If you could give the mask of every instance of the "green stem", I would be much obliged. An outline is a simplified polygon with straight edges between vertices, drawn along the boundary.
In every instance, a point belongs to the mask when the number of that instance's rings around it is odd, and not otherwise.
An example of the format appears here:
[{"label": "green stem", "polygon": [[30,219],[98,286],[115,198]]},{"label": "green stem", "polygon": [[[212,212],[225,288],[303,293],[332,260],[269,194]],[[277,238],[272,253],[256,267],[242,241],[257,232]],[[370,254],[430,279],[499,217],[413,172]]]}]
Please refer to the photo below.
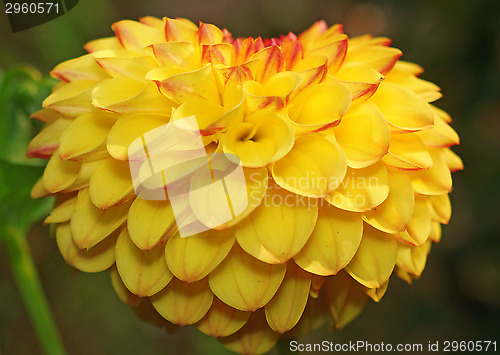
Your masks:
[{"label": "green stem", "polygon": [[20,293],[29,314],[40,344],[45,354],[50,355],[62,355],[66,354],[55,324],[50,308],[46,299],[33,262],[27,241],[21,230],[12,226],[6,226],[5,230],[6,234],[4,241],[6,245],[7,253],[14,277]]}]

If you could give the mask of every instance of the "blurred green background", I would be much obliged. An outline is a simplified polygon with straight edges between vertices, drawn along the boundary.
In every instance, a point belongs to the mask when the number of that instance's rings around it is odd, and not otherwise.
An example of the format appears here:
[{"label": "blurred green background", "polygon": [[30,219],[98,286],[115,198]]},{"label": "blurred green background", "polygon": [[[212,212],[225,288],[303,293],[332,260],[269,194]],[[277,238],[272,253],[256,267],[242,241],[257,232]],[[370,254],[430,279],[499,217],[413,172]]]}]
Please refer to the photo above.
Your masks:
[{"label": "blurred green background", "polygon": [[[80,0],[79,4],[67,14],[39,27],[12,34],[5,14],[0,14],[0,71],[25,64],[33,66],[45,74],[60,62],[84,54],[83,44],[95,38],[112,35],[111,24],[120,19],[137,19],[144,15],[182,17],[226,27],[236,36],[274,36],[291,31],[298,34],[318,19],[324,19],[330,24],[343,23],[348,36],[370,33],[393,38],[393,45],[404,52],[402,59],[420,64],[426,70],[422,77],[439,85],[445,96],[436,103],[454,118],[453,126],[461,136],[461,145],[453,149],[464,159],[465,171],[454,174],[454,190],[452,194],[453,217],[449,225],[444,227],[442,243],[434,245],[422,278],[411,286],[393,277],[388,292],[379,304],[370,303],[358,319],[341,331],[330,333],[323,329],[299,340],[306,342],[329,340],[340,343],[356,340],[391,343],[424,343],[437,340],[497,340],[500,348],[500,207],[500,0],[451,1],[424,0],[416,1],[388,0],[377,1],[319,0],[222,0],[142,1],[120,0]],[[69,354],[221,354],[228,353],[214,340],[188,327],[171,336],[139,320],[114,294],[108,273],[94,274],[77,273],[64,263],[47,228],[38,223],[30,229],[28,238],[42,282]],[[35,334],[14,283],[4,250],[0,247],[0,352],[5,355],[40,354]]]}]

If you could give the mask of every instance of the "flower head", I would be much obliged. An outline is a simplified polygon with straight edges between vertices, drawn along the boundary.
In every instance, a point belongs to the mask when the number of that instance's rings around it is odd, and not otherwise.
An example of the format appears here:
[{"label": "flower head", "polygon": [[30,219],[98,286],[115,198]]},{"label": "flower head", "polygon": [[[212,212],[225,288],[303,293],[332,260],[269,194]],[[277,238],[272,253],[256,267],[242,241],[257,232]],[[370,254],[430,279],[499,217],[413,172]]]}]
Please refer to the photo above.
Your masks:
[{"label": "flower head", "polygon": [[[110,269],[115,290],[140,316],[168,329],[191,324],[233,350],[243,353],[264,353],[282,336],[305,333],[326,321],[338,329],[353,320],[370,297],[377,302],[385,293],[392,273],[409,282],[421,275],[432,243],[440,240],[442,223],[448,223],[451,211],[448,195],[452,187],[451,172],[464,168],[459,157],[448,148],[460,142],[447,114],[430,103],[441,97],[438,86],[417,77],[423,70],[415,64],[399,61],[401,51],[390,46],[390,39],[365,36],[349,39],[338,24],[329,28],[321,20],[297,37],[293,34],[271,39],[237,38],[209,23],[197,26],[188,20],[145,17],[138,22],[121,20],[113,25],[115,36],[92,41],[85,46],[89,54],[61,63],[50,73],[61,81],[34,117],[47,125],[30,144],[28,156],[49,159],[42,179],[33,187],[33,197],[56,195],[56,204],[46,223],[56,224],[57,245],[67,263],[85,272],[98,272]],[[244,184],[224,184],[233,218],[222,220],[222,205],[215,197],[218,178],[198,189],[199,167],[176,170],[164,162],[163,179],[142,178],[153,157],[149,151],[137,160],[130,147],[157,129],[192,117],[195,121],[197,138],[209,158],[219,153],[237,157]],[[186,187],[184,198],[173,199],[167,180]],[[195,222],[207,227],[182,239],[181,232]],[[161,194],[162,199],[140,194],[137,185]],[[161,146],[171,144],[171,138],[154,137]],[[131,166],[138,165],[137,176]]]}]

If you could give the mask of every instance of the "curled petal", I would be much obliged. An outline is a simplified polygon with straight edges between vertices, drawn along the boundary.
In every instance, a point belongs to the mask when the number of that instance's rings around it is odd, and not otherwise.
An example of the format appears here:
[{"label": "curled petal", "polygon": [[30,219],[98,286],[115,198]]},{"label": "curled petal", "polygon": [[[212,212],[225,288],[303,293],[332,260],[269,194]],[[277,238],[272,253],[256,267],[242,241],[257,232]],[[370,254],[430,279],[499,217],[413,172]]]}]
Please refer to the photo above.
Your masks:
[{"label": "curled petal", "polygon": [[54,193],[62,191],[71,186],[77,179],[82,164],[77,162],[60,159],[57,149],[50,159],[45,169],[43,176],[43,182],[45,187],[49,192]]},{"label": "curled petal", "polygon": [[397,262],[397,266],[402,269],[416,277],[420,277],[425,267],[427,256],[430,251],[431,245],[430,241],[428,241],[420,246],[412,246],[402,243],[398,243]]},{"label": "curled petal", "polygon": [[[57,205],[52,211],[48,217],[44,220],[44,224],[53,223],[59,223],[66,222],[70,220],[76,205],[76,196],[71,196]],[[58,201],[56,198],[56,205]]]},{"label": "curled petal", "polygon": [[354,280],[345,272],[342,272],[335,276],[331,276],[326,278],[324,286],[326,294],[326,297],[330,312],[334,319],[336,329],[340,329],[357,317],[366,303],[368,297],[358,283]]},{"label": "curled petal", "polygon": [[209,282],[212,292],[222,301],[232,307],[244,311],[254,311],[266,305],[274,295],[278,289],[284,277],[286,270],[286,264],[268,264],[256,259],[243,251],[239,246],[235,245],[229,254],[224,260],[209,276]]},{"label": "curled petal", "polygon": [[165,18],[165,36],[167,42],[173,41],[182,42],[190,42],[194,43],[197,35],[198,28],[195,24],[188,20],[184,19],[175,19]]},{"label": "curled petal", "polygon": [[90,96],[93,88],[97,81],[89,80],[76,80],[69,83],[61,85],[56,87],[50,96],[45,99],[42,104],[44,108],[48,108],[70,117],[76,117],[95,110],[91,103]]},{"label": "curled petal", "polygon": [[109,158],[101,161],[101,162],[90,179],[89,186],[89,192],[91,200],[95,206],[102,209],[106,209],[121,203],[133,197],[134,195],[134,190],[130,174],[130,170],[128,162],[119,161],[113,158]]},{"label": "curled petal", "polygon": [[393,131],[418,131],[424,129],[431,128],[434,123],[434,114],[427,102],[411,91],[403,87],[390,83],[382,83],[371,99],[379,108],[382,113],[390,124]]},{"label": "curled petal", "polygon": [[290,262],[287,267],[285,277],[280,287],[274,297],[265,307],[266,318],[270,327],[275,331],[282,334],[291,329],[297,324],[303,313],[308,300],[311,283],[312,274],[305,271],[292,262]]},{"label": "curled petal", "polygon": [[124,48],[121,45],[119,40],[114,36],[112,37],[107,37],[94,40],[91,41],[85,44],[84,47],[87,51],[88,53],[92,53],[104,50],[120,50]]},{"label": "curled petal", "polygon": [[339,187],[326,197],[327,201],[337,207],[346,210],[356,212],[363,212],[368,211],[378,206],[387,198],[389,191],[388,173],[384,164],[380,161],[372,165],[361,169],[354,169],[348,168],[344,180],[340,183]]},{"label": "curled petal", "polygon": [[121,118],[112,127],[107,137],[107,149],[110,155],[116,159],[123,160],[128,160],[128,149],[132,142],[142,135],[169,122],[169,116],[147,113],[137,113]]},{"label": "curled petal", "polygon": [[259,111],[247,117],[246,121],[231,127],[221,140],[222,146],[224,153],[233,154],[239,157],[243,166],[252,168],[256,168],[266,166],[275,161],[280,159],[288,153],[294,144],[294,133],[292,127],[286,118],[272,111]]},{"label": "curled petal", "polygon": [[197,328],[206,334],[215,337],[225,337],[233,334],[244,326],[252,313],[250,312],[243,312],[227,305],[214,296],[211,307],[205,316],[200,321],[195,324]]},{"label": "curled petal", "polygon": [[75,119],[67,128],[61,136],[60,141],[59,154],[62,159],[72,159],[81,156],[94,150],[103,145],[109,131],[117,119],[109,114],[99,112],[95,112],[82,115]]},{"label": "curled petal", "polygon": [[384,75],[392,69],[402,54],[402,53],[399,49],[380,45],[372,45],[366,46],[350,47],[345,58],[345,63],[362,63],[369,66]]},{"label": "curled petal", "polygon": [[280,336],[280,334],[271,330],[267,324],[263,309],[259,310],[251,315],[244,327],[234,334],[227,337],[219,338],[219,341],[226,347],[233,351],[243,354],[263,354],[269,351],[275,344]]},{"label": "curled petal", "polygon": [[105,80],[96,85],[92,92],[92,104],[97,107],[106,111],[130,114],[140,112],[147,112],[170,113],[175,104],[173,101],[165,97],[159,93],[157,87],[152,83],[145,83],[141,81],[124,77],[118,77]]},{"label": "curled petal", "polygon": [[405,170],[411,170],[428,169],[434,164],[427,148],[416,133],[406,133],[404,134],[393,134],[391,137],[391,141],[388,154],[382,158],[386,165]]},{"label": "curled petal", "polygon": [[272,165],[271,170],[273,178],[278,185],[290,191],[304,196],[315,197],[323,197],[338,187],[345,175],[347,166],[345,160],[345,156],[339,144],[333,138],[322,135],[306,135],[297,138],[293,147],[287,155]]},{"label": "curled petal", "polygon": [[396,262],[397,248],[397,242],[391,235],[381,232],[365,224],[362,240],[360,245],[354,257],[346,268],[346,271],[357,281],[364,286],[370,288],[379,288],[388,280],[394,268]]},{"label": "curled petal", "polygon": [[59,113],[51,109],[42,109],[30,115],[30,119],[34,119],[47,124],[51,124],[63,116]]},{"label": "curled petal", "polygon": [[433,149],[428,151],[433,161],[433,165],[429,169],[423,170],[408,171],[407,174],[411,178],[415,192],[426,195],[440,195],[448,193],[451,191],[452,184],[452,180],[449,168],[447,166],[443,160],[441,152]]},{"label": "curled petal", "polygon": [[275,45],[264,48],[252,56],[249,60],[256,60],[257,65],[252,69],[253,76],[257,82],[264,83],[270,78],[276,74],[284,70],[284,59],[283,54],[279,46]]},{"label": "curled petal", "polygon": [[58,247],[66,262],[76,268],[82,271],[92,273],[103,271],[107,269],[113,265],[115,261],[115,244],[117,237],[117,233],[111,235],[96,245],[89,249],[80,249],[73,240],[70,225],[69,223],[62,223],[57,226],[56,238]]},{"label": "curled petal", "polygon": [[115,35],[125,49],[140,51],[145,47],[157,43],[165,42],[165,35],[161,30],[144,24],[139,22],[128,20],[123,20],[113,24],[112,27],[115,33]]},{"label": "curled petal", "polygon": [[79,191],[77,197],[76,206],[71,219],[71,231],[75,242],[80,249],[88,248],[92,247],[101,241],[114,231],[125,222],[127,215],[127,211],[131,204],[127,203],[104,210],[97,208],[91,201],[89,194],[88,187]]},{"label": "curled petal", "polygon": [[373,300],[378,303],[385,294],[387,290],[389,282],[389,280],[387,280],[381,287],[377,288],[369,288],[363,287],[365,293]]},{"label": "curled petal", "polygon": [[460,142],[458,135],[446,122],[437,115],[435,115],[434,125],[432,129],[424,130],[417,132],[417,133],[422,140],[426,146],[435,147],[448,147],[459,144]]},{"label": "curled petal", "polygon": [[378,109],[374,104],[368,102],[358,106],[347,113],[343,118],[340,124],[334,128],[335,137],[345,153],[348,166],[355,168],[361,168],[369,166],[376,162],[388,152],[390,140],[390,133],[385,119]]},{"label": "curled petal", "polygon": [[419,246],[426,242],[431,231],[431,221],[430,204],[427,196],[415,195],[415,205],[411,219],[405,232],[401,232],[396,235],[398,238],[407,243],[415,246]]},{"label": "curled petal", "polygon": [[235,230],[236,239],[241,247],[248,253],[258,259],[271,264],[283,264],[296,255],[303,247],[311,234],[317,218],[317,201],[293,194],[281,188],[270,187],[261,204],[245,219],[236,225]]},{"label": "curled petal", "polygon": [[359,102],[364,101],[371,97],[376,91],[384,78],[380,73],[366,65],[362,64],[352,64],[343,66],[340,69],[335,75],[336,78],[340,80],[342,84],[348,88],[351,94],[351,100]]},{"label": "curled petal", "polygon": [[169,201],[156,201],[144,200],[140,198],[136,198],[132,204],[128,213],[127,222],[128,231],[131,239],[137,247],[143,250],[150,250],[163,240],[163,238],[168,238],[176,232],[177,228],[173,211]]},{"label": "curled petal", "polygon": [[404,232],[412,217],[415,204],[414,192],[411,181],[405,174],[394,170],[389,170],[389,194],[386,200],[379,206],[365,213],[363,219],[373,227],[387,233],[395,233]]},{"label": "curled petal", "polygon": [[223,41],[224,34],[219,28],[214,25],[206,23],[201,23],[198,29],[197,36],[197,43],[201,45],[212,45],[220,43]]},{"label": "curled petal", "polygon": [[47,125],[38,135],[33,138],[28,147],[27,154],[28,157],[33,157],[42,158],[46,159],[51,157],[59,146],[61,137],[64,132],[71,123],[72,121],[71,119],[63,118],[58,118],[53,122]]},{"label": "curled petal", "polygon": [[189,283],[178,280],[174,278],[162,291],[151,297],[152,304],[161,316],[171,322],[182,326],[195,323],[204,317],[212,305],[213,295],[209,287],[206,279],[200,281]]},{"label": "curled petal", "polygon": [[310,237],[306,244],[294,258],[295,262],[303,269],[317,275],[327,276],[336,274],[348,264],[354,256],[358,248],[361,241],[363,230],[363,222],[359,214],[344,211],[331,206],[319,207],[318,220]]},{"label": "curled petal", "polygon": [[192,282],[200,280],[205,277],[217,267],[226,257],[230,251],[234,243],[234,236],[231,230],[223,232],[215,232],[210,230],[205,232],[182,238],[178,233],[167,240],[165,256],[167,263],[174,276],[183,281],[188,282]]},{"label": "curled petal", "polygon": [[70,82],[76,80],[88,80],[99,81],[110,77],[102,70],[91,55],[85,55],[80,57],[66,61],[56,66],[50,73],[51,76],[66,82]]},{"label": "curled petal", "polygon": [[164,245],[160,245],[149,251],[144,251],[136,247],[130,239],[127,229],[123,228],[118,238],[116,245],[116,265],[121,278],[128,290],[140,297],[149,297],[161,291],[172,279],[172,275],[167,266],[164,256]]}]

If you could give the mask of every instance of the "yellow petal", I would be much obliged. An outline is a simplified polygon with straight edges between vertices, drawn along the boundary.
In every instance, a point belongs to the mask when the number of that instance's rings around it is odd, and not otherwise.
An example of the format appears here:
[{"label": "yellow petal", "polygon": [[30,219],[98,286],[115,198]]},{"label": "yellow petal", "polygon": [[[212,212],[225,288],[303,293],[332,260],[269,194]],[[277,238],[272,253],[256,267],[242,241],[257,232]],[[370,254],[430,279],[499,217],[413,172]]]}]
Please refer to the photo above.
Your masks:
[{"label": "yellow petal", "polygon": [[56,150],[50,159],[45,169],[43,176],[43,182],[46,189],[50,192],[54,193],[62,191],[72,185],[76,180],[80,171],[81,163],[65,160],[61,160],[57,150]]},{"label": "yellow petal", "polygon": [[249,60],[256,60],[257,66],[252,70],[253,74],[253,78],[260,83],[264,83],[270,78],[276,74],[283,71],[284,67],[284,59],[280,47],[276,46],[270,46],[261,50],[253,55]]},{"label": "yellow petal", "polygon": [[62,85],[56,87],[50,96],[45,99],[42,104],[44,108],[48,108],[70,117],[76,117],[95,110],[91,103],[90,96],[93,88],[97,81],[89,80],[76,80],[69,83]]},{"label": "yellow petal", "polygon": [[209,276],[209,282],[212,292],[221,300],[230,306],[243,311],[254,311],[266,305],[274,295],[278,289],[284,277],[286,270],[286,264],[271,265],[258,260],[243,251],[239,246],[235,245],[227,257]]},{"label": "yellow petal", "polygon": [[434,124],[434,115],[428,103],[410,90],[394,84],[388,83],[382,83],[375,94],[370,99],[375,102],[384,116],[391,125],[392,130],[399,131],[416,131],[429,128]]},{"label": "yellow petal", "polygon": [[196,25],[188,20],[182,19],[174,19],[166,18],[165,27],[165,32],[166,40],[168,41],[191,42],[195,42],[196,37],[198,28]]},{"label": "yellow petal", "polygon": [[381,287],[377,288],[369,288],[363,287],[364,290],[367,295],[373,300],[378,303],[386,293],[389,281],[388,279]]},{"label": "yellow petal", "polygon": [[214,44],[221,43],[223,39],[223,33],[219,28],[214,25],[206,23],[200,23],[200,25],[197,34],[197,43],[201,45],[202,44]]},{"label": "yellow petal", "polygon": [[156,201],[144,200],[140,198],[136,198],[132,204],[128,213],[127,224],[128,231],[131,239],[137,247],[143,250],[150,250],[163,240],[161,239],[170,237],[177,229],[174,214],[171,206],[168,201]]},{"label": "yellow petal", "polygon": [[428,169],[424,170],[408,171],[407,174],[411,178],[415,192],[426,195],[440,195],[450,193],[452,185],[452,180],[450,171],[443,160],[441,152],[430,148],[429,153],[433,161],[433,165]]},{"label": "yellow petal", "polygon": [[369,288],[377,288],[387,281],[391,274],[395,265],[396,260],[397,248],[396,240],[390,235],[379,231],[365,224],[361,243],[354,257],[346,268],[347,272],[357,281],[361,284]]},{"label": "yellow petal", "polygon": [[272,264],[283,264],[296,255],[304,246],[312,232],[318,215],[317,200],[312,200],[294,194],[280,188],[270,187],[263,201],[250,215],[235,227],[235,234],[239,245],[248,253],[259,260]]},{"label": "yellow petal", "polygon": [[76,202],[76,206],[71,219],[71,231],[75,242],[80,249],[90,248],[105,238],[125,222],[130,203],[125,203],[121,205],[104,210],[97,208],[91,201],[89,194],[88,187],[79,191]]},{"label": "yellow petal", "polygon": [[41,122],[49,124],[54,122],[63,116],[59,113],[53,110],[49,109],[42,109],[30,115],[30,119],[35,119]]},{"label": "yellow petal", "polygon": [[118,39],[114,36],[112,37],[107,37],[94,40],[91,41],[85,44],[84,47],[87,51],[87,52],[91,53],[103,50],[116,50],[123,49]]},{"label": "yellow petal", "polygon": [[409,170],[427,169],[432,166],[433,162],[428,150],[416,133],[407,133],[403,134],[393,134],[391,137],[391,141],[388,154],[382,159],[386,165],[402,169]]},{"label": "yellow petal", "polygon": [[243,168],[244,172],[246,184],[247,198],[248,203],[245,209],[237,216],[230,221],[215,229],[222,230],[237,225],[259,206],[267,191],[269,179],[267,168],[255,168],[257,169]]},{"label": "yellow petal", "polygon": [[123,160],[128,160],[128,150],[131,143],[136,139],[147,132],[163,125],[167,124],[169,120],[169,116],[157,114],[141,113],[137,113],[119,119],[109,132],[107,139],[107,148],[110,155],[116,159]]},{"label": "yellow petal", "polygon": [[89,183],[89,191],[90,197],[94,205],[99,208],[104,209],[120,204],[134,196],[134,190],[130,174],[130,170],[128,162],[119,161],[109,157],[108,159],[102,160],[92,176]]},{"label": "yellow petal", "polygon": [[66,189],[65,188],[64,192],[68,192],[75,191],[88,187],[91,177],[97,168],[100,163],[100,160],[95,160],[93,161],[84,161],[81,163],[81,167],[76,180]]},{"label": "yellow petal", "polygon": [[80,57],[66,61],[57,65],[50,73],[51,76],[66,82],[70,82],[76,80],[89,80],[100,81],[109,77],[97,63],[91,55],[85,55]]},{"label": "yellow petal", "polygon": [[378,45],[373,45],[371,46],[366,46],[350,47],[345,58],[345,63],[357,63],[359,62],[369,66],[382,74],[388,73],[393,67],[402,54],[400,50],[396,48]]},{"label": "yellow petal", "polygon": [[325,282],[325,286],[326,299],[331,313],[334,319],[336,329],[342,328],[358,316],[366,303],[368,297],[358,283],[354,280],[345,272],[342,272],[338,274],[339,275],[327,277]]},{"label": "yellow petal", "polygon": [[157,43],[165,42],[165,36],[164,32],[158,29],[135,21],[127,20],[122,20],[113,24],[112,27],[116,36],[124,48],[132,50],[140,51],[146,46]]},{"label": "yellow petal", "polygon": [[43,177],[41,177],[41,178],[37,180],[30,192],[30,197],[34,199],[50,196],[52,193],[45,188],[43,181]]},{"label": "yellow petal", "polygon": [[428,241],[420,246],[412,246],[402,243],[398,243],[397,262],[398,267],[408,272],[414,276],[419,277],[423,271],[425,267],[427,256],[430,251],[431,245],[430,241]]},{"label": "yellow petal", "polygon": [[172,279],[172,275],[167,266],[164,256],[164,245],[160,245],[149,251],[144,251],[136,247],[131,240],[125,227],[121,232],[116,244],[116,265],[121,278],[126,286],[131,292],[140,297],[152,296],[162,290]]},{"label": "yellow petal", "polygon": [[104,57],[100,58],[95,58],[95,60],[104,70],[107,73],[112,77],[126,77],[138,80],[145,80],[146,74],[154,68],[158,67],[158,63],[154,59],[149,56],[125,57]]},{"label": "yellow petal", "polygon": [[49,124],[37,135],[33,139],[29,144],[27,151],[27,157],[33,157],[42,158],[46,159],[51,157],[59,146],[60,138],[63,133],[71,123],[73,121],[71,119],[63,118],[59,118],[53,122]]},{"label": "yellow petal", "polygon": [[321,131],[338,124],[341,118],[348,109],[351,102],[351,96],[349,90],[342,84],[336,81],[330,81],[321,83],[317,85],[312,85],[298,95],[295,99],[290,102],[290,106],[288,113],[291,121],[295,123],[294,127],[297,132],[302,132]]},{"label": "yellow petal", "polygon": [[271,330],[267,324],[263,310],[253,313],[243,328],[234,334],[227,337],[217,339],[224,345],[224,346],[233,351],[242,354],[263,354],[272,349],[280,336],[280,334]]},{"label": "yellow petal", "polygon": [[201,65],[204,65],[208,63],[212,63],[214,65],[221,65],[226,67],[232,65],[233,62],[234,50],[232,45],[228,43],[218,43],[216,44],[206,45],[202,45]]},{"label": "yellow petal", "polygon": [[438,222],[432,221],[431,227],[431,231],[429,235],[429,240],[430,240],[436,243],[439,243],[441,239],[442,231],[441,224]]},{"label": "yellow petal", "polygon": [[369,224],[379,230],[388,233],[394,233],[403,232],[406,228],[412,217],[415,203],[414,192],[411,181],[405,174],[395,170],[389,170],[389,194],[386,200],[379,206],[365,213],[363,219]]},{"label": "yellow petal", "polygon": [[386,121],[376,106],[370,102],[362,104],[351,110],[344,116],[340,124],[334,128],[335,137],[345,153],[348,166],[355,168],[361,168],[366,167],[376,162],[389,151],[390,135]]},{"label": "yellow petal", "polygon": [[66,199],[66,200],[62,202],[54,208],[50,214],[44,221],[44,223],[60,223],[69,221],[75,208],[76,204],[76,195]]},{"label": "yellow petal", "polygon": [[206,279],[197,282],[189,283],[178,280],[174,278],[162,291],[150,298],[156,310],[166,319],[171,322],[182,326],[195,323],[204,317],[212,305],[213,295],[209,287]]},{"label": "yellow petal", "polygon": [[96,85],[92,92],[92,104],[97,107],[107,111],[130,114],[139,112],[158,113],[170,113],[175,104],[173,101],[160,94],[156,86],[150,82],[145,83],[141,81],[124,77],[115,77],[117,78],[107,79],[102,81]]},{"label": "yellow petal", "polygon": [[450,219],[452,210],[451,207],[450,199],[448,194],[441,195],[429,196],[431,218],[435,221],[444,224],[448,224]]},{"label": "yellow petal", "polygon": [[336,208],[332,206],[325,206],[319,208],[318,220],[312,234],[304,247],[294,258],[295,262],[303,269],[315,274],[324,276],[335,275],[349,263],[355,254],[361,241],[363,230],[363,224],[360,214],[348,212]]},{"label": "yellow petal", "polygon": [[361,169],[354,169],[348,168],[344,180],[341,182],[339,187],[326,197],[327,201],[337,207],[346,210],[356,212],[364,212],[372,209],[378,206],[387,198],[389,191],[388,173],[384,164],[380,161],[372,165]]},{"label": "yellow petal", "polygon": [[205,316],[200,321],[195,324],[197,328],[206,334],[215,337],[225,337],[235,333],[237,331],[243,327],[252,313],[250,312],[243,312],[229,306],[215,297],[214,298],[211,307]]},{"label": "yellow petal", "polygon": [[78,248],[72,237],[71,228],[69,223],[62,223],[57,226],[56,238],[58,247],[66,262],[76,268],[82,271],[91,273],[103,271],[107,269],[113,265],[115,261],[115,245],[117,237],[117,233],[111,235],[91,248],[86,250]]},{"label": "yellow petal", "polygon": [[446,148],[441,151],[442,158],[447,167],[450,169],[450,172],[454,172],[459,171],[464,169],[464,165],[460,157],[450,149]]},{"label": "yellow petal", "polygon": [[[301,318],[296,326],[286,333],[285,337],[299,337],[310,333],[319,329],[320,327],[325,325],[325,320],[332,318],[325,310],[328,306],[325,301],[326,297],[321,297],[319,298],[309,298],[305,309]],[[325,295],[324,291],[321,295]]]},{"label": "yellow petal", "polygon": [[319,294],[323,286],[326,279],[326,277],[317,275],[318,274],[312,274],[311,287],[310,292],[310,296],[315,299],[319,297]]},{"label": "yellow petal", "polygon": [[206,276],[216,268],[226,257],[230,251],[234,243],[234,238],[233,231],[217,232],[210,230],[205,232],[182,238],[180,234],[176,234],[167,240],[165,257],[169,268],[176,278],[186,282],[191,282],[200,280]]},{"label": "yellow petal", "polygon": [[431,223],[430,204],[427,196],[415,195],[415,206],[413,212],[412,217],[407,227],[407,231],[397,234],[397,237],[405,242],[415,246],[419,246],[423,244],[428,238],[431,231]]},{"label": "yellow petal", "polygon": [[190,42],[165,42],[167,43],[162,43],[151,46],[154,55],[162,67],[174,67],[183,68],[187,71],[189,71],[200,68],[200,59],[196,52],[194,45]]},{"label": "yellow petal", "polygon": [[287,266],[287,271],[284,279],[279,289],[271,301],[265,307],[266,318],[270,327],[275,331],[282,334],[295,326],[301,317],[307,304],[311,282],[312,274],[303,270],[291,261]]},{"label": "yellow petal", "polygon": [[182,103],[193,100],[200,99],[204,99],[211,102],[220,103],[219,93],[216,81],[210,63],[203,68],[193,71],[172,76],[156,83],[157,84],[162,94],[175,101]]},{"label": "yellow petal", "polygon": [[294,72],[281,72],[270,77],[268,81],[263,85],[256,81],[248,81],[244,83],[243,88],[246,95],[246,101],[250,112],[254,112],[258,110],[269,109],[279,110],[284,107],[289,96],[301,83],[302,79],[300,75]]},{"label": "yellow petal", "polygon": [[271,169],[273,178],[278,185],[292,192],[302,195],[312,197],[323,197],[338,187],[345,175],[346,171],[346,165],[344,153],[336,141],[321,135],[307,135],[296,139],[294,146],[286,156],[273,164]]},{"label": "yellow petal", "polygon": [[59,154],[62,159],[72,159],[90,152],[102,145],[106,139],[108,132],[116,121],[115,117],[105,113],[96,112],[82,115],[75,119],[67,128],[61,136],[60,141]]},{"label": "yellow petal", "polygon": [[111,279],[113,288],[121,300],[125,303],[132,307],[138,306],[141,301],[141,298],[132,293],[127,289],[122,280],[115,265],[113,265],[110,270]]},{"label": "yellow petal", "polygon": [[343,65],[335,75],[336,78],[340,80],[342,84],[348,88],[351,94],[351,100],[359,102],[364,101],[371,97],[376,91],[381,83],[384,79],[384,76],[377,71],[367,65],[359,64]]},{"label": "yellow petal", "polygon": [[329,73],[335,73],[339,69],[343,62],[347,51],[348,37],[344,34],[336,34],[328,39],[326,43],[320,40],[315,44],[315,48],[308,51],[308,55],[323,55],[327,56],[328,60]]},{"label": "yellow petal", "polygon": [[246,121],[235,125],[224,135],[221,141],[224,153],[234,154],[239,157],[243,166],[252,168],[263,167],[281,158],[290,151],[294,143],[294,133],[291,125],[286,118],[277,113],[269,111],[259,111],[245,118]]}]

